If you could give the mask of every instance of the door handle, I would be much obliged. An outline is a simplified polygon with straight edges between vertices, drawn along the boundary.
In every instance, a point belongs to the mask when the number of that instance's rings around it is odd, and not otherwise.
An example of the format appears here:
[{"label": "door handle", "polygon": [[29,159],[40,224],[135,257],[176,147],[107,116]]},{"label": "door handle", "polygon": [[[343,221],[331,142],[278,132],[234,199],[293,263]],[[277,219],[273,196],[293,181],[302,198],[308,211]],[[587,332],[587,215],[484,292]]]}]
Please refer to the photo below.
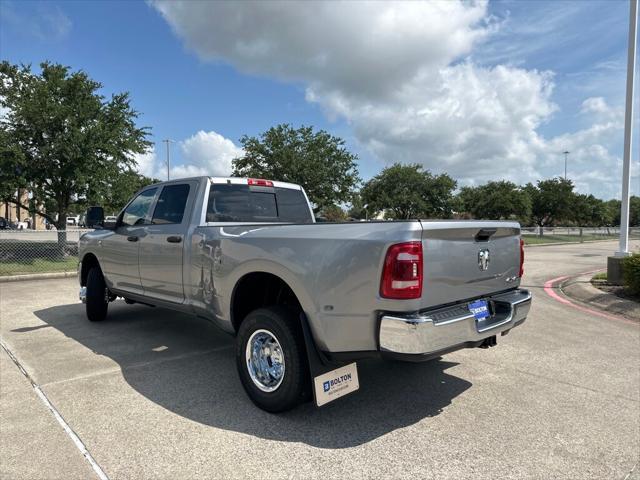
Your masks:
[{"label": "door handle", "polygon": [[138,240],[138,236],[128,236],[127,239],[128,241],[133,242],[137,242]]},{"label": "door handle", "polygon": [[183,239],[179,236],[168,236],[167,238],[167,242],[174,243],[180,243],[182,240]]}]

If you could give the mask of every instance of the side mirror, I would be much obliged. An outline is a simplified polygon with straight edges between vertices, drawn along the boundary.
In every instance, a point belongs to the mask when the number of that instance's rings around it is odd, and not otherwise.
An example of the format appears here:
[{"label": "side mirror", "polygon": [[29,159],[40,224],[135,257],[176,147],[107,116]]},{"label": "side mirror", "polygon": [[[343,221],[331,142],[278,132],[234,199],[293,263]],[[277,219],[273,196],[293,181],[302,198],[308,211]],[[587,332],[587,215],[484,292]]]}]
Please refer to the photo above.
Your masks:
[{"label": "side mirror", "polygon": [[103,207],[97,206],[93,206],[88,208],[85,214],[85,223],[86,227],[91,228],[96,228],[104,225],[104,211]]},{"label": "side mirror", "polygon": [[111,218],[103,221],[103,228],[109,230],[115,230],[117,225],[117,219],[113,219]]}]

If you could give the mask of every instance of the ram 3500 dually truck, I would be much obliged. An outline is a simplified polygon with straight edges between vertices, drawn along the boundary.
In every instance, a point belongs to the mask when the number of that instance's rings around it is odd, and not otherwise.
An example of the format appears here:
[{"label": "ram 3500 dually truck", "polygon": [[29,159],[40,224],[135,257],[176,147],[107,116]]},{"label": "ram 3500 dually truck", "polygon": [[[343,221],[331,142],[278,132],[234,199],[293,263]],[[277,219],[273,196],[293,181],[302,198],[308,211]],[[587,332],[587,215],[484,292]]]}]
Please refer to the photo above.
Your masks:
[{"label": "ram 3500 dually truck", "polygon": [[530,308],[531,294],[519,286],[523,271],[523,253],[519,223],[500,221],[430,221],[420,220],[334,223],[316,223],[304,190],[299,185],[260,179],[198,177],[153,184],[136,193],[114,222],[82,236],[79,242],[80,299],[85,303],[89,321],[105,320],[109,302],[121,296],[127,301],[176,310],[207,318],[235,337],[237,366],[242,385],[254,404],[270,412],[285,411],[314,396],[318,406],[359,389],[356,360],[372,355],[411,361],[427,360],[461,348],[494,346],[498,334],[504,334],[524,321]]}]

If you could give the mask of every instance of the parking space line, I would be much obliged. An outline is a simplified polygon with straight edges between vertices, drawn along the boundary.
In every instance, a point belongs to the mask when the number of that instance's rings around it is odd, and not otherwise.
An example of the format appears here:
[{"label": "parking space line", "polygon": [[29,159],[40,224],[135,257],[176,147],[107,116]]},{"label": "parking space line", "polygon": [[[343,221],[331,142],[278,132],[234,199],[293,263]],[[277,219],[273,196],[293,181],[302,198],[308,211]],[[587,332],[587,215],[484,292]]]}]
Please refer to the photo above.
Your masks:
[{"label": "parking space line", "polygon": [[109,480],[108,477],[90,453],[80,438],[72,429],[39,386],[33,380],[23,367],[19,361],[7,346],[0,340],[0,345],[20,371],[29,381],[36,394],[49,410],[78,449],[88,462],[100,480]]}]

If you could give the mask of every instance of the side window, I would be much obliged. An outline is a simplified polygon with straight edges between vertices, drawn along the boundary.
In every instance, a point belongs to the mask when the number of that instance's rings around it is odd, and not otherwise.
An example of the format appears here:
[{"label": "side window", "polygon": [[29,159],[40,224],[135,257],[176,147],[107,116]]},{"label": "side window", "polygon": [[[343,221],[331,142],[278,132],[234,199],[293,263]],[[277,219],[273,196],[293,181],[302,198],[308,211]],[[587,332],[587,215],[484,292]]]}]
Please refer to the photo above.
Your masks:
[{"label": "side window", "polygon": [[143,225],[145,222],[145,218],[149,212],[153,200],[157,191],[157,188],[151,188],[140,193],[127,207],[123,213],[121,224],[125,226]]},{"label": "side window", "polygon": [[179,224],[182,222],[190,189],[189,184],[182,184],[178,185],[169,185],[164,187],[161,192],[153,214],[152,224]]}]

